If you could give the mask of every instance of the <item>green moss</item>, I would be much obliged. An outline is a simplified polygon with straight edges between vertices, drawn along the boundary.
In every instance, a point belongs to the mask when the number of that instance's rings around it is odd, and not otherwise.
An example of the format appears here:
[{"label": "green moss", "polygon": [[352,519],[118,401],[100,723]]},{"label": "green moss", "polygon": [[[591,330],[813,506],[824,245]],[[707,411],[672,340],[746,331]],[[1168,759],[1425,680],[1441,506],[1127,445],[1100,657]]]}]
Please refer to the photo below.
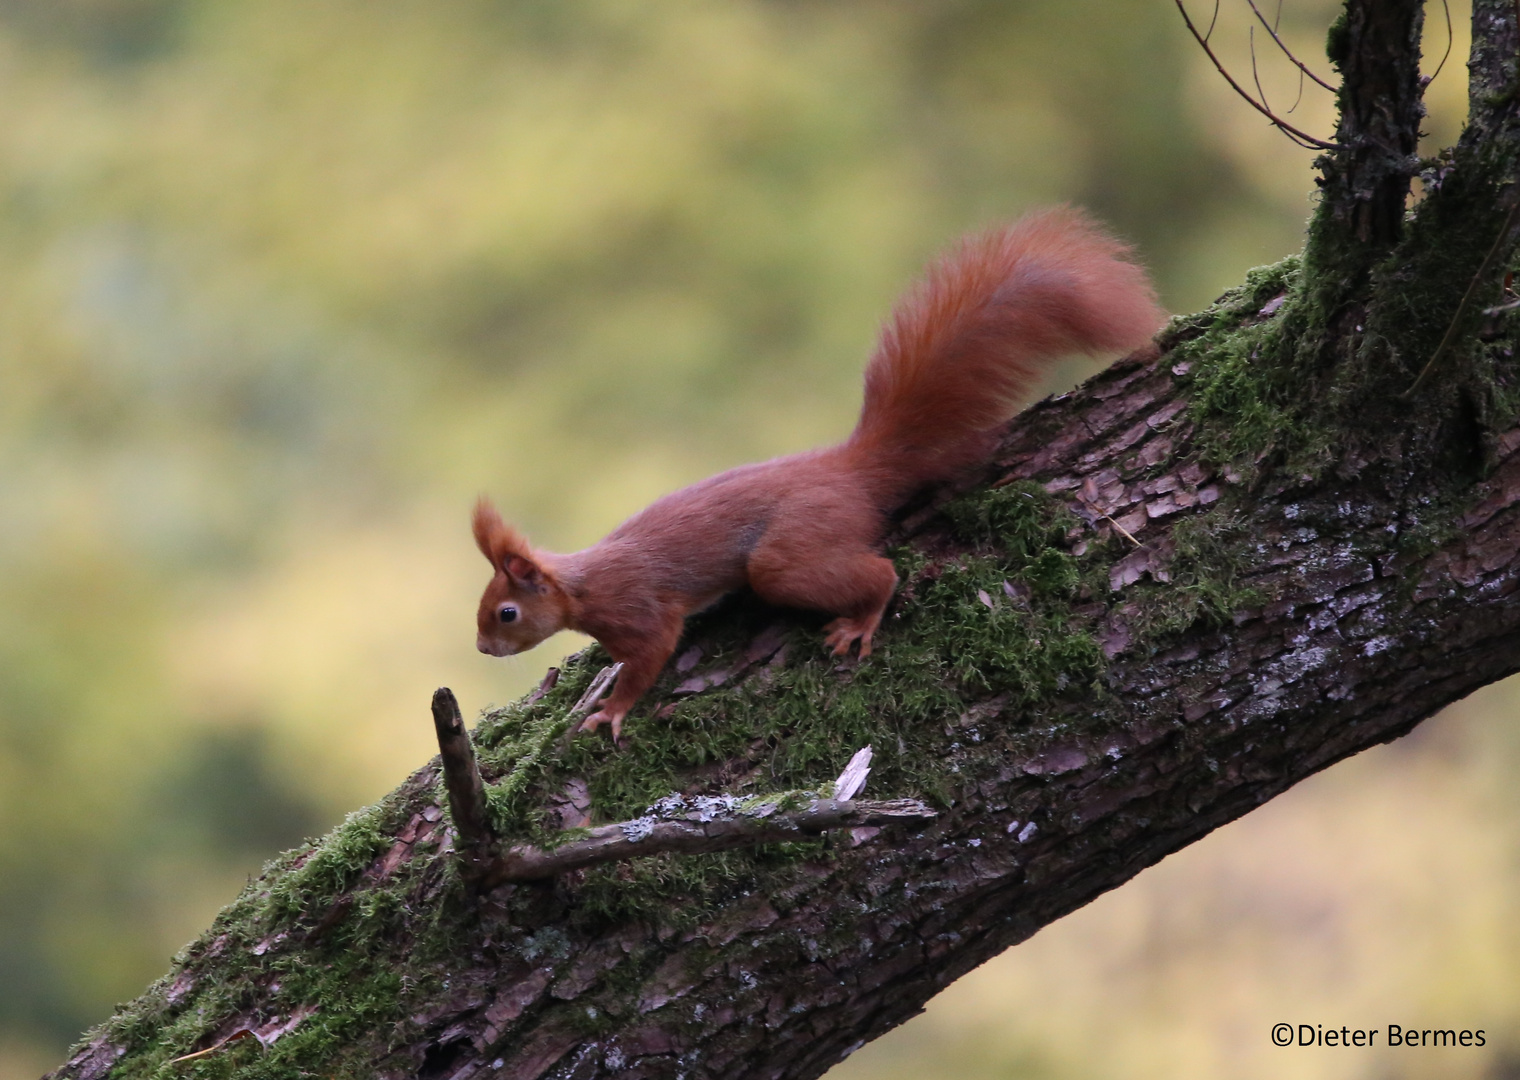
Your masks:
[{"label": "green moss", "polygon": [[1472,304],[1437,381],[1412,402],[1400,399],[1446,333],[1465,288],[1494,238],[1496,212],[1474,215],[1472,206],[1493,204],[1485,169],[1475,168],[1449,176],[1440,194],[1422,202],[1399,249],[1367,267],[1368,253],[1350,249],[1339,224],[1317,225],[1304,255],[1249,272],[1245,283],[1199,314],[1176,320],[1160,338],[1171,366],[1187,383],[1196,444],[1205,461],[1232,465],[1248,478],[1267,466],[1308,481],[1320,475],[1358,439],[1374,444],[1413,413],[1426,413],[1424,427],[1434,439],[1451,412],[1476,408],[1488,431],[1515,415],[1517,395],[1506,391],[1502,375],[1512,356],[1474,347],[1473,329],[1484,302]]},{"label": "green moss", "polygon": [[[469,914],[451,878],[453,864],[420,858],[402,866],[389,880],[355,888],[416,808],[399,792],[352,816],[325,838],[276,859],[213,924],[209,931],[176,958],[174,972],[193,971],[194,981],[178,1002],[170,1002],[171,975],[106,1023],[108,1035],[131,1049],[112,1073],[115,1078],[206,1077],[272,1078],[362,1075],[340,1067],[354,1047],[385,1039],[381,1033],[403,1018],[403,986],[423,987],[435,980],[430,966],[453,947],[447,941]],[[202,1059],[171,1065],[172,1060],[226,1037],[225,1021],[247,1009],[257,998],[316,1008],[293,1030],[266,1048],[253,1039],[235,1040]],[[440,880],[442,900],[419,925],[431,942],[414,940],[420,921],[406,908],[406,897],[427,876]]]},{"label": "green moss", "polygon": [[1328,30],[1326,44],[1326,57],[1340,70],[1344,64],[1349,48],[1350,35],[1349,30],[1349,14],[1343,9]]},{"label": "green moss", "polygon": [[[1284,326],[1304,322],[1299,259],[1291,256],[1281,262],[1249,271],[1244,286],[1228,292],[1203,313],[1173,322],[1161,339],[1173,345],[1169,363],[1189,383],[1190,417],[1197,426],[1196,442],[1204,458],[1215,463],[1255,460],[1273,449],[1297,449],[1311,440],[1303,413],[1301,395],[1295,393],[1292,366],[1286,357]],[[1275,300],[1278,308],[1269,314],[1261,314]]]},{"label": "green moss", "polygon": [[1078,523],[1076,518],[1052,500],[1040,485],[1025,480],[955,499],[940,510],[960,539],[982,549],[998,548],[1014,558],[1027,560],[1063,543],[1065,534]]},{"label": "green moss", "polygon": [[265,901],[273,917],[298,914],[310,908],[314,901],[319,904],[327,903],[350,888],[357,878],[390,844],[383,819],[388,817],[384,804],[351,813],[298,867],[276,876]]}]

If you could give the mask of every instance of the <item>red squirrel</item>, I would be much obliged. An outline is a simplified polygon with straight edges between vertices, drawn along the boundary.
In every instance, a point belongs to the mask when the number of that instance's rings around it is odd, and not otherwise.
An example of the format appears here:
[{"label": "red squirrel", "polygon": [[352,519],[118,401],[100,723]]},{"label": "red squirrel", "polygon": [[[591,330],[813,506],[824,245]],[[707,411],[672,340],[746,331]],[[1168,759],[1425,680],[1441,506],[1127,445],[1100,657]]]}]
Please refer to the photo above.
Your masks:
[{"label": "red squirrel", "polygon": [[592,732],[606,722],[619,742],[623,720],[675,651],[686,617],[745,585],[767,603],[831,613],[825,644],[844,656],[856,642],[861,659],[870,656],[874,636],[898,581],[892,562],[877,551],[890,514],[926,486],[952,480],[991,453],[996,430],[1033,386],[1042,368],[1066,354],[1122,352],[1143,345],[1164,319],[1147,276],[1128,249],[1075,209],[1060,207],[1029,214],[1011,226],[970,237],[929,268],[925,278],[899,302],[864,373],[864,403],[855,431],[839,445],[739,467],[660,498],[585,551],[560,555],[534,548],[483,498],[474,509],[473,536],[495,571],[478,606],[478,649],[495,657],[520,653],[565,628],[595,637],[622,667],[614,692],[581,727]]}]

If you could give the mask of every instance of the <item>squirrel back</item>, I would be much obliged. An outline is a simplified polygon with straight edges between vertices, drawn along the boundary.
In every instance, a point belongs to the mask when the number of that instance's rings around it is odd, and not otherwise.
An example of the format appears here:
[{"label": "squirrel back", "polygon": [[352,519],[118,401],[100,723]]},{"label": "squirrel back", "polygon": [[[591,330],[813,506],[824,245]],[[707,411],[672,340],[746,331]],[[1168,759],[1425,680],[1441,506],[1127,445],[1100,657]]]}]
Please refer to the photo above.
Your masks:
[{"label": "squirrel back", "polygon": [[1028,214],[1013,225],[972,236],[931,266],[924,279],[899,302],[865,371],[864,401],[858,425],[843,447],[852,466],[867,477],[879,508],[890,511],[924,485],[948,480],[986,456],[993,431],[1034,388],[1045,368],[1062,356],[1127,351],[1145,342],[1165,320],[1145,270],[1133,260],[1133,251],[1074,208],[1056,207]]}]

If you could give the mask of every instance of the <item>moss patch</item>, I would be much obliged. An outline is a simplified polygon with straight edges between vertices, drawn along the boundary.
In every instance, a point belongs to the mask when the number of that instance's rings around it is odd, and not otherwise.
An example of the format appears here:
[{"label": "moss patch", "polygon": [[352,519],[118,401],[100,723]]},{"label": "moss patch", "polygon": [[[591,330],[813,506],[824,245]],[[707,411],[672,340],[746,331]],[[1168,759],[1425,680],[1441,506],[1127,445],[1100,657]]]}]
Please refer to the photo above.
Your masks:
[{"label": "moss patch", "polygon": [[1162,335],[1162,343],[1173,348],[1168,362],[1189,383],[1190,417],[1197,426],[1196,441],[1203,458],[1215,463],[1256,460],[1275,449],[1287,450],[1308,444],[1310,438],[1288,357],[1284,327],[1302,322],[1304,305],[1298,256],[1249,271],[1245,282],[1199,314],[1175,320]]}]

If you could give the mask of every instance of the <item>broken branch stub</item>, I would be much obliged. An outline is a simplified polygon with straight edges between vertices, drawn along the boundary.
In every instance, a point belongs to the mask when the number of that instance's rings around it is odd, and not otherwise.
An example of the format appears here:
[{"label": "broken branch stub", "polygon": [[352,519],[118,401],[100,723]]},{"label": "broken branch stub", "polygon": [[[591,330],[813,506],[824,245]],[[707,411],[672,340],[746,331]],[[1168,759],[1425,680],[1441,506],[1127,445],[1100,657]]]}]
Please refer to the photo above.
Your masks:
[{"label": "broken branch stub", "polygon": [[440,688],[433,694],[432,711],[439,745],[443,776],[451,813],[458,836],[457,850],[466,880],[478,881],[493,859],[496,838],[489,822],[483,781],[477,765],[471,739],[465,728],[457,700],[450,688]]}]

